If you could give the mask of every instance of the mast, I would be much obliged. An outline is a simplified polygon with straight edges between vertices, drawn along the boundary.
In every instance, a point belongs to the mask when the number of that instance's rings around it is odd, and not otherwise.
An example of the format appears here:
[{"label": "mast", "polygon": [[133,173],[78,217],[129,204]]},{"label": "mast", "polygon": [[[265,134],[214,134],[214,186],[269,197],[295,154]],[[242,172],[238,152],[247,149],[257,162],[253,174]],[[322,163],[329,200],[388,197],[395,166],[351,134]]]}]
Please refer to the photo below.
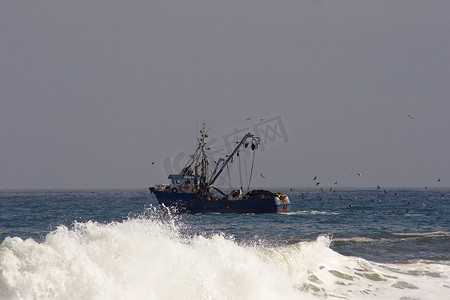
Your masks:
[{"label": "mast", "polygon": [[207,181],[209,169],[209,162],[206,154],[205,139],[209,136],[206,134],[205,127],[205,123],[203,123],[203,128],[200,130],[201,136],[199,139],[200,158],[200,168],[201,166],[200,175],[200,186],[199,190],[204,192],[205,196],[206,195],[208,191],[208,187],[209,183]]}]

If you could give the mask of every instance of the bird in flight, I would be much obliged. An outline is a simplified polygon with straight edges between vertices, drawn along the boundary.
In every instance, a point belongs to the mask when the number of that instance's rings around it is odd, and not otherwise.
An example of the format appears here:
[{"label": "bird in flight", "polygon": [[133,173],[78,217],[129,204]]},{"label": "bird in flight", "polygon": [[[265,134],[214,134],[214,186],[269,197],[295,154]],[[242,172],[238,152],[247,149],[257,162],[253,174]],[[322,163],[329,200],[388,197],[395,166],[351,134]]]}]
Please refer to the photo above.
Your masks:
[{"label": "bird in flight", "polygon": [[261,173],[260,172],[260,176],[264,179],[265,179],[264,175]]},{"label": "bird in flight", "polygon": [[416,119],[414,117],[409,114],[408,113],[408,117],[411,119]]}]

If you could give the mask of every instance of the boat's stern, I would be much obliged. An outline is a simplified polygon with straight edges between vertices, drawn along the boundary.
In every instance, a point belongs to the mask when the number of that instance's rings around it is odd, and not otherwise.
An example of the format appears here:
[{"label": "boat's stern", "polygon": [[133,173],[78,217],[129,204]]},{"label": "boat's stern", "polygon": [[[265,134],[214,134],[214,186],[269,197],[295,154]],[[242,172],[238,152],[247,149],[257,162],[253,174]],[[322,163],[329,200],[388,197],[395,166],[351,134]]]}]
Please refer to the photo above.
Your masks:
[{"label": "boat's stern", "polygon": [[278,213],[289,212],[290,210],[290,201],[288,196],[284,194],[278,193],[276,193],[276,195],[274,198],[276,203],[277,211]]}]

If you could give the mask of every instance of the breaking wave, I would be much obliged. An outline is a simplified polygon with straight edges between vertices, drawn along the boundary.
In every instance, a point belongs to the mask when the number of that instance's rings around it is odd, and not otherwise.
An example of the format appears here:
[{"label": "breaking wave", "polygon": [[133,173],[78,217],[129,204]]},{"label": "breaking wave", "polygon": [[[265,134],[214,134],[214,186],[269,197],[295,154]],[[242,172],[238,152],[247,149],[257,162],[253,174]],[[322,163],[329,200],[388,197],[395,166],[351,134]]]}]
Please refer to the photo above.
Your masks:
[{"label": "breaking wave", "polygon": [[182,234],[183,224],[175,219],[151,214],[145,217],[131,218],[125,221],[102,224],[94,222],[76,223],[70,228],[61,226],[47,235],[44,241],[40,243],[31,239],[23,240],[17,237],[8,237],[0,244],[0,299],[314,299],[328,298],[361,299],[398,299],[402,298],[447,299],[450,292],[450,265],[419,262],[411,264],[381,264],[368,261],[361,258],[344,256],[330,249],[331,237],[319,236],[316,240],[277,247],[268,247],[261,245],[246,245],[220,234],[210,236]]}]

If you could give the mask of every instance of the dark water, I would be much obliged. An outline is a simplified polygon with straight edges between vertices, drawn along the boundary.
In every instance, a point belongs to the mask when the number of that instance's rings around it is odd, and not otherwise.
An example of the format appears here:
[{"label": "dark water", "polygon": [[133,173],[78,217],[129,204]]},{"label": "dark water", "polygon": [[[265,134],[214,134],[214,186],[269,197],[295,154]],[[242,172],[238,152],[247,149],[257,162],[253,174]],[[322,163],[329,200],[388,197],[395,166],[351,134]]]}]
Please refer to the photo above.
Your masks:
[{"label": "dark water", "polygon": [[[259,242],[269,246],[276,246],[314,240],[321,235],[329,235],[332,239],[331,248],[341,254],[360,257],[377,262],[403,262],[417,260],[450,261],[450,189],[427,189],[354,190],[344,189],[334,191],[315,189],[284,189],[291,201],[291,212],[286,214],[264,214],[260,215],[218,214],[186,215],[175,216],[174,219],[181,224],[180,231],[187,235],[201,234],[206,236],[221,233],[243,243]],[[118,222],[141,215],[150,206],[157,206],[156,199],[146,189],[138,190],[37,191],[0,191],[0,240],[10,237],[31,238],[37,241],[43,241],[47,234],[60,225],[65,225],[70,228],[74,221],[82,222],[93,221],[101,223]]]}]

